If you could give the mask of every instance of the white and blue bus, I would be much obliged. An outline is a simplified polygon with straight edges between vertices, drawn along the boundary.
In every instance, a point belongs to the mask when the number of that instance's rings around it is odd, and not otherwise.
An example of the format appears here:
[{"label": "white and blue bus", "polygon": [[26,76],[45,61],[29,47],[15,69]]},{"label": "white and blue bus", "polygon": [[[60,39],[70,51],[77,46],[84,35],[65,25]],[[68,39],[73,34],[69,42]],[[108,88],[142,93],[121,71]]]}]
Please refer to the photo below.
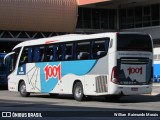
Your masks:
[{"label": "white and blue bus", "polygon": [[154,53],[154,82],[156,83],[160,83],[160,47],[157,47],[153,49]]},{"label": "white and blue bus", "polygon": [[66,35],[58,36],[50,38],[46,38],[34,40],[23,42],[14,47],[12,52],[7,55],[10,56],[10,63],[8,81],[8,87],[9,91],[20,91],[21,96],[25,97],[30,95],[30,93],[48,93],[52,95],[63,94],[73,94],[74,98],[79,101],[83,100],[87,96],[108,96],[114,96],[131,95],[144,94],[151,93],[152,89],[153,71],[153,45],[151,37],[147,34],[142,33],[118,32],[120,33],[114,32],[110,33],[103,33],[87,35]]},{"label": "white and blue bus", "polygon": [[7,71],[7,61],[5,65],[4,63],[4,58],[7,53],[0,53],[0,86],[3,87],[7,87],[8,82],[7,79],[8,74],[7,73],[8,69]]}]

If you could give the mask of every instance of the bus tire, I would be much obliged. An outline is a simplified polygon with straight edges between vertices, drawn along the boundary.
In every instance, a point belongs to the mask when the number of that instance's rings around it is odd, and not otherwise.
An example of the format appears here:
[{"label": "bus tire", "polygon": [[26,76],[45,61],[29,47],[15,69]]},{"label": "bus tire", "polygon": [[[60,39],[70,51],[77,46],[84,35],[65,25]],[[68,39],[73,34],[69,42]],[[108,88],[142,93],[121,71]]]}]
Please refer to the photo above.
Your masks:
[{"label": "bus tire", "polygon": [[74,99],[78,101],[83,101],[85,97],[83,91],[83,87],[81,82],[76,82],[78,83],[75,83],[73,91]]},{"label": "bus tire", "polygon": [[31,94],[30,93],[26,91],[26,85],[24,81],[22,81],[19,86],[19,91],[21,96],[23,97],[27,97]]}]

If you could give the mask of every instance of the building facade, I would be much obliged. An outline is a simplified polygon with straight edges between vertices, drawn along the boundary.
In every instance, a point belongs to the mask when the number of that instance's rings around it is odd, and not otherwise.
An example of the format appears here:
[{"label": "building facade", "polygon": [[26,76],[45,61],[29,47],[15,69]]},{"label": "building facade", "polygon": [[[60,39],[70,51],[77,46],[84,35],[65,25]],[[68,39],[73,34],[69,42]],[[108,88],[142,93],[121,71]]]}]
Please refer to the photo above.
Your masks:
[{"label": "building facade", "polygon": [[111,0],[109,1],[104,2],[90,4],[84,5],[79,6],[78,10],[79,16],[77,26],[77,31],[80,32],[94,32],[115,31],[126,31],[145,32],[151,34],[151,35],[154,40],[154,45],[156,46],[160,44],[160,33],[159,35],[160,27],[160,1],[158,0]]},{"label": "building facade", "polygon": [[52,36],[69,33],[94,33],[118,31],[132,31],[145,32],[150,34],[154,40],[154,45],[156,46],[160,45],[160,33],[159,35],[160,27],[160,0],[0,0],[0,42],[15,41],[19,42],[20,41],[28,40],[38,38],[50,37]]}]

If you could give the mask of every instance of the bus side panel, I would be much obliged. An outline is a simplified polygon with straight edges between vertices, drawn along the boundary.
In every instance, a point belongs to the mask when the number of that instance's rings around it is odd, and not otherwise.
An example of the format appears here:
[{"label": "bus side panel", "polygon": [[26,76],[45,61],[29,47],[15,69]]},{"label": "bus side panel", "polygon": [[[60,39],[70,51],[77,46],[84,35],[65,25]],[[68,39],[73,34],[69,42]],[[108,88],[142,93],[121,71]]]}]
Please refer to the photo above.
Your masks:
[{"label": "bus side panel", "polygon": [[106,75],[103,74],[101,75],[86,75],[85,78],[85,88],[86,86],[85,91],[85,95],[94,95],[96,96],[101,95],[105,95],[109,94],[108,91],[108,86],[109,88],[108,83],[108,77],[109,79],[108,75],[104,74]]},{"label": "bus side panel", "polygon": [[154,63],[154,82],[160,82],[160,63],[156,62],[158,63]]},{"label": "bus side panel", "polygon": [[26,88],[27,92],[31,92],[30,85],[28,82],[28,79],[26,75],[17,75],[17,72],[14,72],[8,76],[8,90],[11,91],[17,91],[18,93],[19,85],[20,81],[23,80],[25,82],[26,86]]},{"label": "bus side panel", "polygon": [[[85,75],[93,68],[96,63],[96,60],[86,60],[82,61],[83,60],[79,61],[67,61],[61,62],[61,65],[62,77],[58,85],[60,89],[59,89],[60,91],[58,92],[62,93],[66,94],[64,93],[72,94],[73,90],[72,92],[74,86],[73,86],[75,81],[80,81],[82,84],[84,88],[85,84]],[[53,91],[53,92],[59,90],[56,87],[57,87],[57,85]]]},{"label": "bus side panel", "polygon": [[[14,71],[13,73],[8,76],[8,90],[11,91],[18,91],[18,87],[19,79],[16,74],[15,73]],[[18,80],[16,79],[18,78]]]},{"label": "bus side panel", "polygon": [[108,69],[109,64],[108,57],[108,53],[106,56],[99,59],[98,60],[97,62],[90,72],[86,75],[85,76],[84,94],[87,95],[97,95],[108,94],[108,73],[109,67]]},{"label": "bus side panel", "polygon": [[[73,61],[55,62],[48,62],[31,64],[28,68],[26,72],[26,74],[29,74],[28,80],[31,88],[31,91],[36,92],[38,91],[48,93],[63,93],[67,94],[68,93],[72,93],[73,84],[75,80],[78,80],[82,82],[83,85],[84,79],[84,75],[86,75],[94,66],[96,62],[96,60],[86,60],[84,61]],[[34,86],[37,85],[38,87]]]},{"label": "bus side panel", "polygon": [[109,54],[109,69],[108,82],[108,93],[111,94],[112,89],[114,89],[112,85],[111,78],[113,67],[115,67],[117,65],[116,58],[116,52],[113,52]]},{"label": "bus side panel", "polygon": [[40,68],[35,66],[37,65],[34,63],[28,63],[30,64],[26,64],[26,79],[27,77],[26,83],[30,86],[29,89],[30,87],[30,92],[41,92],[40,76],[41,75],[40,72]]},{"label": "bus side panel", "polygon": [[90,71],[87,75],[106,75],[110,72],[108,72],[109,68],[108,69],[109,64],[110,64],[108,59],[108,55],[106,55],[106,56],[99,59],[97,61],[95,65]]},{"label": "bus side panel", "polygon": [[83,84],[81,85],[84,85],[84,76],[79,76],[71,74],[67,74],[69,75],[65,75],[62,79],[58,81],[58,83],[55,87],[50,93],[54,93],[65,94],[72,94],[73,86],[75,81],[79,81]]},{"label": "bus side panel", "polygon": [[[20,81],[24,81],[26,85],[26,88],[27,92],[40,92],[41,88],[40,83],[40,72],[39,67],[38,69],[35,65],[35,63],[30,63],[26,64],[21,65],[23,66],[18,67],[18,69],[14,71],[18,71],[13,73],[8,77],[13,78],[12,80],[13,82],[15,81],[17,86],[16,87],[16,91],[18,91],[18,89]],[[13,75],[14,75],[14,77],[10,77]]]},{"label": "bus side panel", "polygon": [[85,78],[84,90],[84,94],[87,95],[97,95],[96,87],[96,83],[95,78],[97,75],[86,75]]}]

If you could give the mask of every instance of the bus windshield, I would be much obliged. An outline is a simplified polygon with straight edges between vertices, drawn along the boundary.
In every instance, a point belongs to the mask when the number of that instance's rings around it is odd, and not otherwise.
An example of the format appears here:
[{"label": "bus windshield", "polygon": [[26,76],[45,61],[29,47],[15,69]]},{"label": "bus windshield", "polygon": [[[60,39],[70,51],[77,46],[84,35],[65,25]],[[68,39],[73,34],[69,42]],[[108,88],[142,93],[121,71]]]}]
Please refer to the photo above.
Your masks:
[{"label": "bus windshield", "polygon": [[0,65],[2,65],[4,61],[4,56],[5,58],[6,53],[0,53]]},{"label": "bus windshield", "polygon": [[5,69],[6,71],[6,66],[1,66],[0,68],[0,72],[6,72]]},{"label": "bus windshield", "polygon": [[120,51],[145,51],[152,52],[152,45],[150,36],[146,34],[133,34],[135,33],[129,34],[130,33],[126,34],[124,33],[122,34],[118,34],[117,37],[117,50]]}]

